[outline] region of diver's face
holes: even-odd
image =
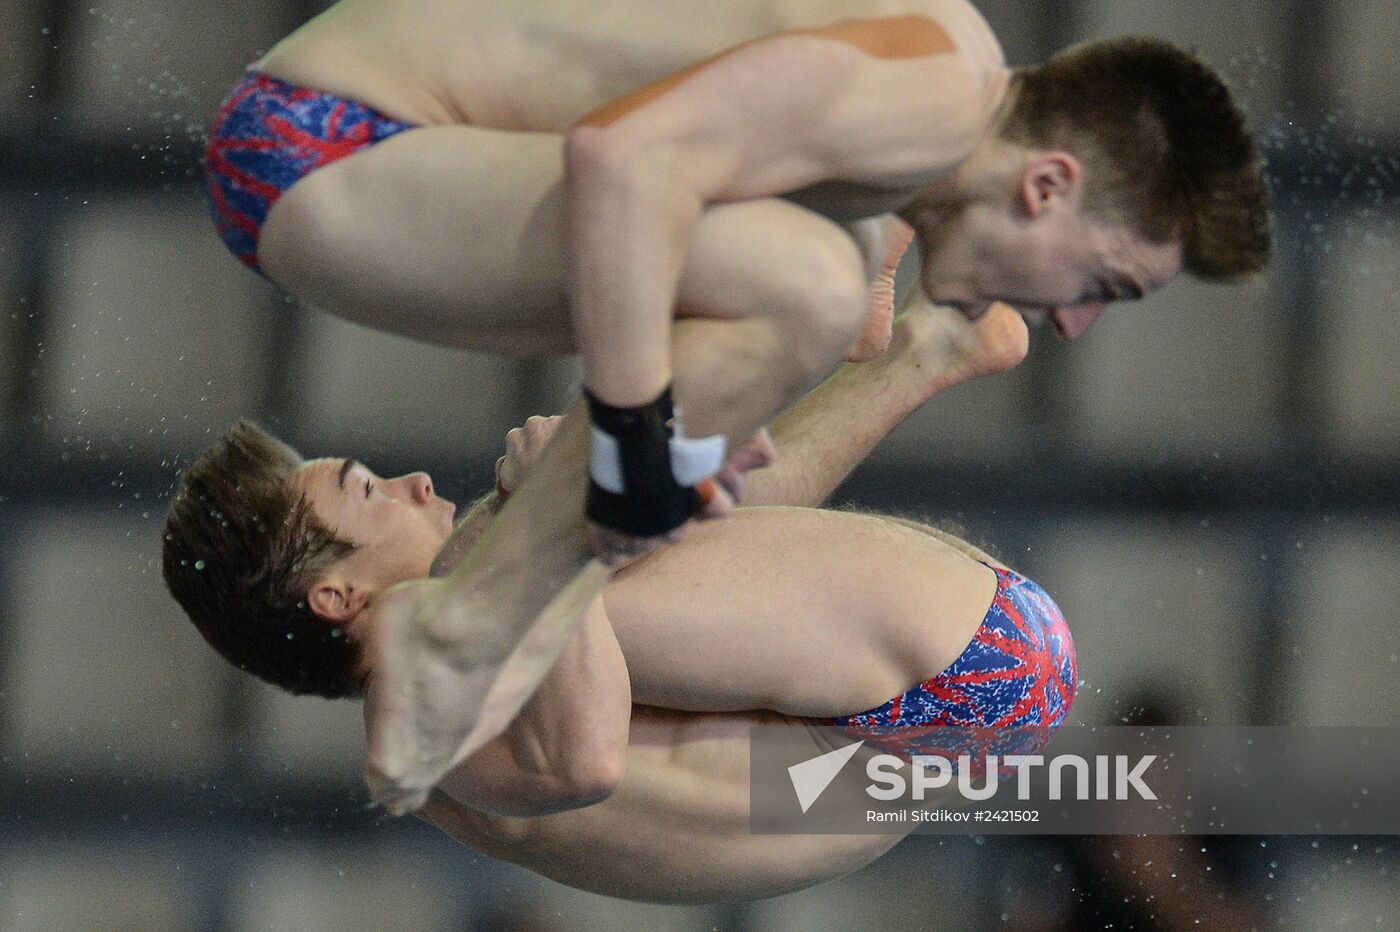
[[[1125,225],[1095,221],[1073,204],[1032,216],[996,203],[942,216],[930,215],[917,227],[924,259],[923,286],[931,300],[956,307],[971,319],[977,319],[997,300],[1011,305],[1033,326],[1049,319],[1064,339],[1075,339],[1086,333],[1111,302],[1136,299],[1168,283],[1182,268],[1182,248],[1178,242],[1152,243]]]
[[[970,229],[968,239],[958,242],[941,233],[931,245],[924,272],[924,287],[934,301],[954,306],[975,321],[997,300],[1014,307],[1032,326],[1049,319],[1063,338],[1072,340],[1084,335],[1112,301],[1134,300],[1166,284],[1181,270],[1182,258],[1179,243],[1153,244],[1124,226],[1102,226],[1079,216],[1038,230],[1032,226]]]
[[[438,551],[452,532],[455,505],[435,494],[430,476],[420,471],[393,478],[381,478],[356,460],[337,458],[306,461],[291,480],[306,497],[312,511],[337,537],[354,542],[356,549],[336,565],[369,589],[383,589],[403,580],[426,577]]]

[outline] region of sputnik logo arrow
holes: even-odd
[[[789,767],[788,772],[802,811],[804,815],[823,793],[848,761],[865,742],[862,740]]]

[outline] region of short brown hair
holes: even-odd
[[[184,472],[167,516],[163,544],[163,574],[168,588],[206,640],[230,663],[294,694],[314,694],[333,699],[361,694],[357,677],[360,649],[339,629],[313,614],[307,604],[307,588],[316,574],[354,549],[317,520],[304,496],[297,493],[289,480],[303,458],[293,449],[246,420],[225,434]]]
[[[1194,55],[1158,39],[1129,37],[1083,44],[1060,53],[1041,66],[1020,70],[1013,76],[1013,97],[1000,135],[1012,142],[1037,149],[1064,148],[1085,164],[1085,209],[1108,220],[1127,224],[1152,243],[1182,242],[1185,269],[1206,280],[1229,281],[1263,269],[1271,254],[1270,197],[1257,147],[1223,81]]]

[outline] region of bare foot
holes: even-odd
[[[888,233],[886,251],[881,270],[876,274],[868,293],[867,319],[861,335],[856,344],[847,353],[846,362],[866,362],[884,353],[891,340],[891,329],[894,318],[895,276],[900,260],[911,244],[915,235],[912,227],[902,222],[895,222]]]
[[[364,711],[369,751],[366,778],[372,797],[397,816],[421,807],[433,785],[451,768],[495,735],[483,735],[483,709],[509,649],[484,641],[485,626],[465,618],[462,610],[448,601],[443,581],[424,578],[393,587],[376,598],[372,611],[365,656],[372,671]]]
[[[1022,317],[1006,304],[997,302],[975,322],[969,322],[964,315],[952,308],[930,304],[925,299],[903,314],[894,322],[891,352],[928,373],[930,394],[978,377],[999,374],[1013,368],[1025,359],[1029,348],[1028,329]]]

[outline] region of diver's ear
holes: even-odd
[[[1072,154],[1059,150],[1042,152],[1024,163],[1019,177],[1018,192],[1022,207],[1028,216],[1035,218],[1045,211],[1078,204],[1082,177],[1082,165]]]
[[[307,605],[316,616],[338,626],[346,624],[357,615],[367,600],[368,592],[344,577],[328,576],[319,579],[311,585],[307,595]]]

